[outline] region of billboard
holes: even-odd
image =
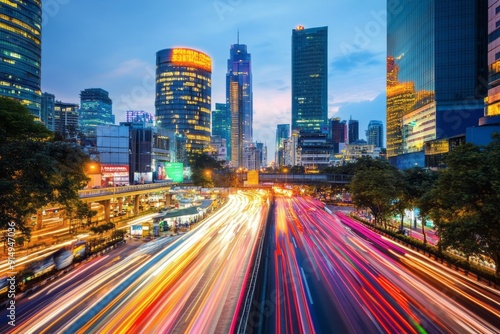
[[[184,178],[184,170],[183,163],[165,163],[164,167],[165,173],[168,177],[170,179],[174,182],[183,182]]]

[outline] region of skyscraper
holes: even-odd
[[[285,154],[285,150],[284,141],[289,139],[290,137],[290,124],[279,124],[277,125],[276,136],[276,159],[275,161],[277,166],[284,166],[285,164],[284,160]]]
[[[26,0],[22,1],[0,1],[0,79],[0,96],[10,97],[19,101],[24,105],[40,120],[41,114],[41,49],[42,5],[40,0]]]
[[[422,1],[409,1],[398,7],[399,13],[388,20],[387,39],[388,66],[387,71],[387,154],[393,164],[401,168],[425,164],[424,144],[432,140],[448,138],[464,134],[467,127],[476,126],[484,111],[484,99],[486,95],[487,69],[487,0],[424,0]]]
[[[179,147],[178,156],[179,162],[190,163],[196,154],[201,154],[209,149],[210,141],[211,87],[211,78],[212,64],[209,56],[199,51],[187,48],[162,49],[156,53],[156,94],[155,105],[157,126],[175,133],[179,135],[177,143],[185,147]]]
[[[62,101],[56,101],[54,107],[55,122],[54,131],[60,134],[64,138],[75,138],[78,133],[79,115],[78,108],[78,104],[61,102]]]
[[[231,149],[231,113],[227,104],[219,103],[215,103],[215,110],[212,111],[212,136],[219,136],[225,139],[226,146],[227,158],[230,162],[231,156],[230,157]]]
[[[359,121],[357,120],[352,120],[352,117],[348,122],[348,140],[349,144],[353,143],[359,139]]]
[[[334,148],[334,153],[339,153],[340,149],[339,150],[340,145],[338,144],[346,142],[347,132],[347,125],[345,120],[341,122],[341,119],[337,117],[338,118],[332,118],[331,121],[331,136]]]
[[[97,134],[97,126],[102,125],[113,125],[115,122],[115,117],[112,113],[112,102],[107,91],[100,88],[91,88],[81,91],[80,96],[79,126],[81,134],[91,138],[96,138]]]
[[[324,131],[327,126],[327,118],[328,114],[327,105],[327,99],[328,89],[327,84],[328,74],[327,51],[328,46],[327,39],[328,35],[327,31],[327,27],[310,28],[306,29],[302,26],[298,26],[297,28],[292,30],[292,130],[311,131]]]
[[[55,95],[53,94],[48,93],[44,92],[42,96],[41,105],[41,122],[44,123],[48,130],[55,131],[55,113],[54,109],[55,105]]]
[[[374,145],[374,147],[382,148],[383,146],[383,125],[382,121],[375,120],[371,120],[368,125],[366,132],[367,143],[370,145]]]
[[[500,21],[500,0],[489,0],[488,33],[488,43],[489,41],[488,53],[489,79],[488,104],[486,116],[500,116],[500,26],[496,23]]]
[[[230,151],[231,163],[233,167],[241,167],[244,148],[249,147],[252,142],[253,132],[253,103],[251,63],[251,56],[247,51],[247,46],[243,44],[239,44],[239,39],[238,43],[231,45],[226,76],[226,102],[229,108],[231,115],[231,130]]]

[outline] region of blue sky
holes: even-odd
[[[79,92],[86,88],[102,88],[108,91],[112,100],[117,123],[125,120],[125,111],[132,109],[145,110],[154,114],[154,80],[156,52],[162,49],[180,46],[193,48],[207,53],[212,59],[212,110],[216,103],[225,102],[225,77],[230,45],[237,42],[237,31],[240,31],[240,43],[245,44],[252,56],[254,103],[254,140],[266,143],[269,151],[268,158],[273,160],[276,124],[291,123],[291,30],[300,25],[307,27],[328,26],[329,58],[329,117],[351,118],[360,120],[360,137],[365,138],[365,130],[370,120],[385,120],[386,0],[305,0],[146,0],[142,1],[122,0],[45,0],[43,9],[42,56],[42,91],[54,94],[59,101],[79,103]]]

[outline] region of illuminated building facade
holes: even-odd
[[[224,139],[225,145],[225,159],[230,161],[231,157],[230,155],[231,151],[231,113],[228,105],[221,103],[215,103],[215,110],[212,111],[212,123],[211,121],[212,128],[211,137],[218,136]]]
[[[327,42],[328,32],[327,27],[306,28],[299,26],[292,31],[292,131],[297,130],[313,132],[318,131],[323,131],[328,128],[327,122],[328,114],[327,106],[328,82],[328,65],[327,58],[328,40]]]
[[[488,10],[488,56],[489,76],[488,81],[489,85],[488,96],[488,104],[486,114],[486,116],[500,116],[500,25],[496,23],[500,21],[500,0],[490,0]]]
[[[185,153],[177,152],[178,162],[189,163],[197,155],[209,150],[211,128],[210,124],[211,108],[211,73],[212,69],[211,58],[202,52],[187,48],[162,49],[156,53],[156,89],[155,110],[156,126],[178,134],[178,144],[184,144],[179,149]]]
[[[425,163],[424,146],[427,141],[452,137],[465,133],[467,127],[475,126],[484,112],[485,85],[487,74],[487,19],[487,0],[439,0],[416,1],[408,2],[398,8],[399,13],[388,20],[387,39],[387,156],[392,163],[400,168],[411,167],[405,163],[405,154],[413,167],[416,164],[423,167]]]
[[[13,98],[25,105],[36,118],[40,120],[41,114],[41,43],[42,9],[41,0],[31,0],[17,1],[8,0],[0,2],[0,96]]]
[[[112,102],[107,91],[100,88],[90,88],[82,91],[81,90],[80,97],[79,126],[80,132],[83,136],[90,138],[96,138],[97,134],[97,126],[114,125],[115,121],[115,117],[112,113]]]
[[[154,116],[150,113],[142,110],[129,110],[127,111],[126,112],[126,122],[135,123],[140,123],[149,125],[153,125],[154,120]]]
[[[230,52],[230,57],[227,62],[226,85],[226,102],[231,115],[231,126],[230,151],[231,166],[237,168],[243,166],[243,157],[244,149],[252,144],[253,132],[253,100],[252,85],[251,56],[247,51],[247,46],[239,43],[231,45]]]

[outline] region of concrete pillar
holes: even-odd
[[[104,207],[104,214],[105,220],[108,224],[110,221],[110,201],[109,199],[107,200],[102,201],[102,203]]]
[[[118,211],[121,215],[123,202],[123,197],[119,197],[118,200]]]
[[[165,204],[165,208],[166,207],[168,208],[171,204],[172,200],[171,202],[172,194],[168,193],[164,193]]]
[[[139,208],[140,196],[142,195],[135,195],[134,198],[134,215],[137,215],[139,212]]]

